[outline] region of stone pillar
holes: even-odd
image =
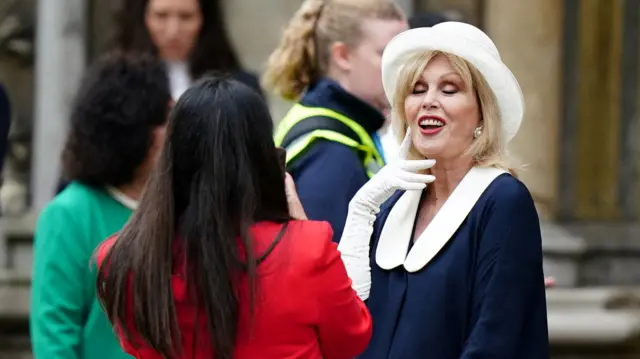
[[[398,5],[402,8],[407,15],[407,16],[411,16],[413,14],[414,10],[414,0],[397,0]]]
[[[278,44],[284,28],[301,4],[301,0],[273,0],[265,1],[243,0],[225,1],[227,24],[234,44],[239,53],[245,68],[260,75],[263,71],[268,57]],[[270,106],[273,118],[276,122],[283,117],[291,105],[276,96],[268,93]]]
[[[511,151],[525,168],[520,171],[521,179],[527,184],[535,199],[542,219],[554,218],[558,203],[558,174],[562,87],[562,22],[563,8],[562,1],[554,0],[521,1],[505,0],[485,0],[483,28],[493,40],[500,51],[503,60],[516,76],[523,90],[526,104],[525,118],[519,133],[511,144]]]
[[[32,206],[35,211],[39,211],[54,195],[60,176],[60,156],[66,136],[70,106],[85,67],[86,41],[86,24],[87,4],[86,0],[62,0],[58,1],[40,0],[37,5],[35,85],[35,112],[31,178]]]
[[[415,0],[415,12],[423,12],[442,13],[447,15],[449,19],[457,21],[463,21],[477,26],[482,27],[483,13],[482,0]]]

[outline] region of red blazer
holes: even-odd
[[[371,337],[372,323],[368,310],[353,290],[335,243],[331,242],[332,230],[328,222],[304,221],[291,221],[284,236],[258,268],[253,331],[249,332],[249,307],[245,281],[240,282],[239,293],[240,312],[238,340],[234,359],[351,359],[364,351]],[[214,359],[208,338],[206,325],[202,317],[196,322],[196,309],[186,294],[186,284],[181,275],[182,258],[176,254],[172,283],[178,320],[183,340],[184,359]],[[252,227],[251,231],[255,240],[256,256],[261,256],[273,242],[282,225],[269,222],[261,222]],[[163,359],[150,348],[136,348],[120,337],[122,346],[127,353],[138,359]],[[99,250],[98,259],[100,264],[116,238],[112,237],[106,241]]]

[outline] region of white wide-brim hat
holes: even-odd
[[[493,41],[481,30],[469,24],[458,22],[443,22],[432,27],[418,28],[405,31],[394,37],[385,49],[382,58],[382,78],[385,94],[390,103],[393,103],[399,75],[407,60],[407,56],[417,53],[428,51],[439,51],[452,54],[466,60],[481,73],[495,96],[499,110],[504,136],[507,143],[516,135],[522,122],[524,111],[524,98],[520,87],[515,77],[503,62]]]

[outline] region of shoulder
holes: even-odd
[[[328,171],[342,171],[346,170],[351,171],[357,170],[362,172],[363,166],[358,155],[353,148],[338,142],[322,139],[315,139],[309,146],[294,162],[294,167],[299,168],[321,167],[323,172]]]
[[[239,70],[233,73],[233,77],[237,80],[252,88],[262,95],[262,91],[258,77],[254,74],[250,72],[243,70]]]
[[[353,148],[342,143],[325,139],[315,139],[309,146],[308,150],[304,153],[303,157],[326,158],[332,158],[332,156],[339,155],[345,156],[345,158],[336,158],[336,160],[343,161],[353,161],[354,159],[359,163],[357,154]]]
[[[333,231],[330,224],[326,221],[304,220],[292,220],[288,226],[287,235],[296,236],[296,242],[299,243],[301,248],[319,248],[324,246],[326,239],[330,241],[333,234]]]
[[[106,191],[74,181],[66,185],[64,189],[50,202],[54,206],[63,207],[73,209],[79,206],[92,204],[104,197],[107,196]]]
[[[46,235],[47,233],[64,231],[71,234],[70,230],[80,224],[86,221],[91,216],[95,214],[95,209],[96,203],[101,201],[101,197],[107,196],[105,192],[76,182],[72,182],[64,190],[54,197],[41,212],[39,215],[36,227],[36,236]]]
[[[509,174],[502,174],[496,178],[486,190],[482,197],[490,207],[497,209],[515,210],[516,209],[535,209],[534,201],[532,196],[525,184],[518,179]]]
[[[540,222],[533,198],[526,185],[516,178],[508,174],[503,174],[492,183],[480,199],[472,213],[472,223],[476,223],[483,232],[490,234],[484,237],[483,242],[504,244],[508,237],[518,237],[519,248],[523,248],[528,243],[537,248],[541,239]]]
[[[117,235],[113,235],[105,240],[96,248],[95,255],[95,259],[98,266],[100,268],[105,258],[108,254],[115,243],[117,241],[118,237]]]
[[[324,241],[331,238],[333,234],[331,226],[328,222],[323,221],[303,220],[290,220],[284,233],[282,238],[283,242],[290,242],[295,244],[294,249],[304,252],[313,252],[324,244]],[[283,224],[269,221],[263,221],[257,223],[252,226],[251,231],[258,248],[263,247],[268,247],[283,227]]]
[[[78,212],[79,207],[82,207],[81,202],[86,202],[86,197],[82,194],[86,194],[89,192],[84,190],[84,186],[77,183],[71,183],[48,203],[40,213],[38,221],[39,224],[49,219],[54,218],[58,220],[73,217],[74,212]]]
[[[295,220],[290,222],[286,235],[291,249],[290,255],[296,259],[295,262],[305,266],[315,267],[317,263],[322,261],[331,249],[337,250],[337,245],[332,241],[333,231],[330,224],[325,221],[299,220]]]

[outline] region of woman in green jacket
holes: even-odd
[[[91,260],[95,247],[107,237],[121,229],[132,213],[149,174],[155,163],[163,138],[171,100],[170,89],[162,62],[150,57],[114,53],[101,58],[88,72],[81,85],[70,118],[70,131],[63,154],[63,171],[70,183],[40,214],[35,233],[34,262],[31,301],[31,336],[34,358],[39,359],[124,359],[130,357],[123,352],[104,313],[95,296],[96,269]]]

